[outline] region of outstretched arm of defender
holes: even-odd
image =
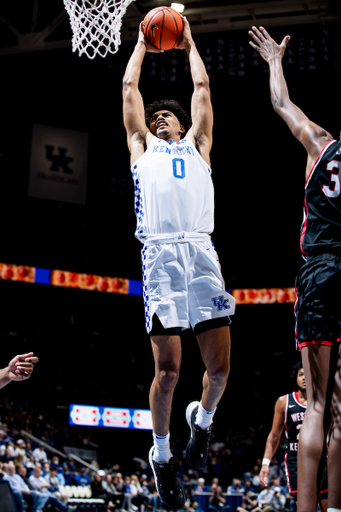
[[[141,68],[145,55],[147,51],[158,52],[155,48],[148,44],[144,36],[141,25],[140,24],[138,40],[132,55],[128,63],[123,80],[123,117],[124,123],[127,133],[127,139],[128,147],[133,159],[134,152],[140,152],[143,147],[146,134],[148,130],[145,123],[144,108],[143,99],[138,87],[141,72]]]
[[[270,85],[271,99],[274,109],[284,120],[293,134],[303,145],[312,158],[316,158],[324,145],[332,136],[322,128],[311,121],[308,118],[290,99],[287,84],[283,72],[282,61],[290,36],[283,37],[281,44],[277,44],[263,27],[254,27],[249,31],[249,35],[254,39],[249,43],[263,58],[269,65],[270,73]]]
[[[17,355],[11,360],[6,368],[0,370],[0,389],[7,385],[10,381],[18,381],[27,380],[31,375],[34,369],[34,364],[38,362],[39,360],[32,352],[21,355]]]
[[[192,139],[204,160],[210,165],[210,160],[209,155],[212,145],[213,112],[212,109],[209,82],[209,78],[207,74],[205,66],[200,56],[192,37],[189,23],[184,16],[184,23],[183,38],[179,46],[187,51],[194,88],[194,92],[192,98],[191,107],[192,127],[187,135]]]
[[[269,466],[270,462],[276,451],[278,447],[281,437],[282,432],[284,425],[284,419],[285,403],[286,397],[282,395],[277,401],[275,405],[275,409],[272,427],[267,439],[266,445],[263,458],[263,462],[259,476],[261,485],[265,486],[269,485],[267,479],[269,472]],[[268,458],[269,464],[266,463]]]

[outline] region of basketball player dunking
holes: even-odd
[[[341,142],[336,140],[325,130],[308,119],[306,115],[290,100],[287,85],[283,74],[282,59],[290,36],[286,36],[279,46],[264,28],[252,27],[250,44],[264,59],[269,65],[271,98],[274,109],[284,120],[293,134],[302,144],[307,152],[305,199],[305,216],[301,236],[301,249],[306,262],[301,268],[296,279],[297,300],[295,306],[297,342],[302,354],[302,359],[307,389],[307,408],[300,434],[298,457],[298,512],[309,512],[316,510],[326,459],[326,438],[330,427],[332,414],[333,424],[328,453],[328,507],[328,511],[341,511],[341,440],[341,360],[339,351],[341,336],[341,195],[340,173],[341,167]]]
[[[193,327],[206,369],[203,378],[203,391],[200,403],[194,401],[187,407],[186,418],[191,430],[191,436],[186,452],[189,465],[196,470],[203,468],[207,457],[213,415],[226,386],[229,371],[230,349],[229,316],[234,313],[235,299],[225,292],[217,256],[210,239],[213,228],[214,199],[210,165],[213,117],[208,77],[203,63],[193,41],[188,21],[184,18],[183,38],[179,47],[187,51],[194,88],[191,105],[192,127],[187,115],[176,101],[168,100],[153,103],[144,111],[143,100],[138,88],[142,62],[147,51],[157,52],[145,39],[140,26],[138,42],[128,63],[123,82],[123,111],[129,149],[131,154],[131,168],[135,185],[135,210],[137,217],[136,237],[144,244],[142,251],[143,285],[147,331],[150,335],[155,365],[155,375],[150,391],[150,405],[152,414],[154,443],[148,456],[154,473],[158,492],[163,502],[173,510],[184,506],[185,496],[183,487],[175,473],[174,462],[170,449],[169,430],[173,393],[178,380],[181,357],[180,330]]]
[[[267,439],[260,474],[260,483],[264,486],[268,486],[269,465],[279,445],[283,429],[285,426],[286,444],[285,466],[286,471],[288,490],[293,497],[297,502],[297,457],[299,436],[307,405],[307,398],[304,372],[301,361],[294,366],[292,377],[298,390],[294,392],[280,397],[276,401],[272,427]],[[320,508],[321,512],[326,512],[327,508],[328,486],[327,473],[325,473],[319,499]]]

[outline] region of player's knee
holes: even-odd
[[[225,385],[227,381],[229,373],[230,368],[228,359],[224,361],[221,361],[217,364],[207,369],[207,373],[209,380],[213,383],[217,385]]]
[[[160,370],[158,378],[159,384],[161,389],[165,392],[172,391],[175,387],[177,383],[179,376],[179,371],[176,369],[162,369],[164,370]]]

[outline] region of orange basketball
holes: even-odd
[[[163,50],[170,50],[178,46],[182,36],[183,26],[183,21],[180,13],[171,8],[162,6],[155,8],[148,12],[143,21],[142,28],[145,36],[149,43],[153,45],[155,48]]]

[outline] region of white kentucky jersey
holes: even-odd
[[[201,156],[190,139],[185,138],[177,143],[173,141],[167,142],[154,136],[147,150],[133,165],[131,169],[135,187],[135,211],[137,218],[137,229],[134,235],[143,243],[149,235],[162,234],[178,232],[203,233],[209,234],[213,231],[214,223],[214,193],[211,175],[211,169]]]

